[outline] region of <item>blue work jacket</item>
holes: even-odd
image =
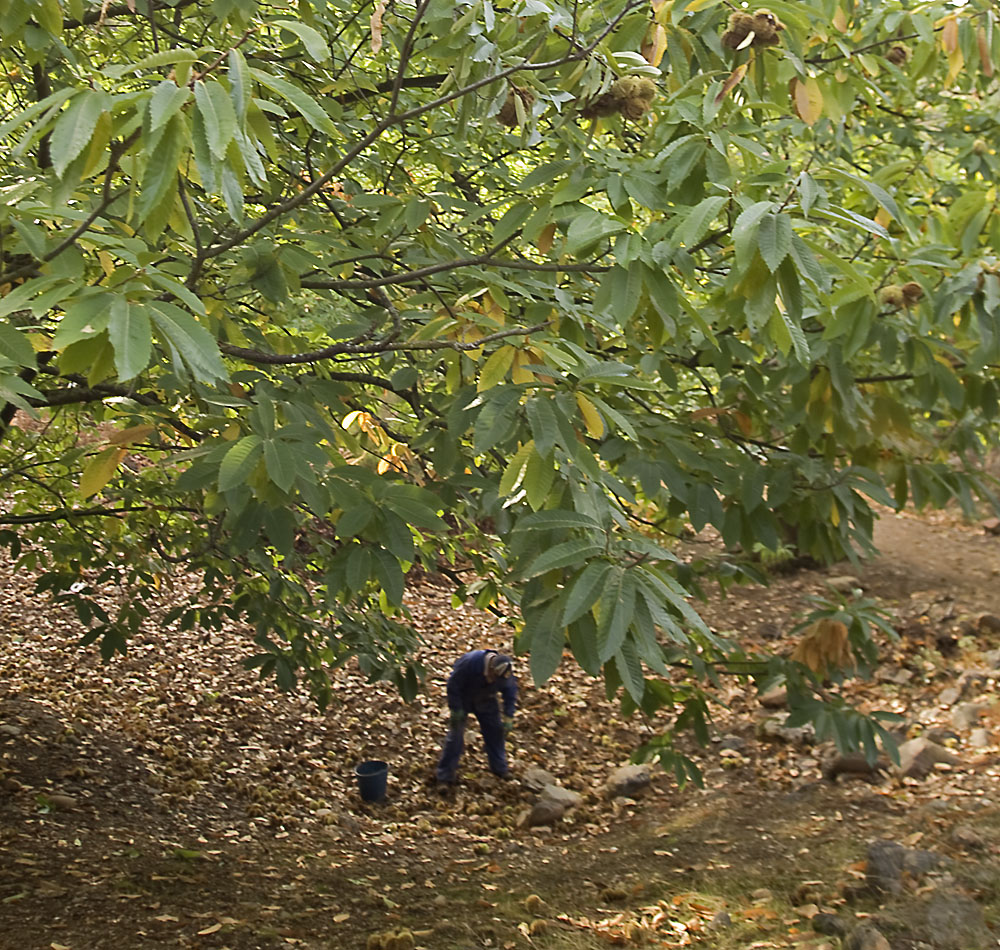
[[[468,652],[457,659],[447,682],[447,700],[449,708],[471,712],[485,703],[494,695],[499,693],[502,699],[504,716],[514,716],[518,691],[517,681],[513,674],[496,679],[491,683],[487,682],[485,674],[485,659],[487,654],[497,651],[480,649]]]

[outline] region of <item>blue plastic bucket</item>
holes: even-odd
[[[379,802],[385,799],[387,784],[388,764],[381,761],[364,761],[357,765],[355,772],[358,782],[360,796],[364,802]]]

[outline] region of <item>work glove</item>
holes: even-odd
[[[449,727],[454,730],[464,728],[468,714],[465,711],[457,709],[450,709]]]
[[[504,735],[507,736],[514,730],[514,721],[513,717],[505,716],[502,720],[502,724]]]

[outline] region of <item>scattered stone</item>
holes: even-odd
[[[712,930],[720,930],[732,926],[732,917],[725,911],[718,911],[707,924],[707,929]]]
[[[914,879],[918,879],[929,871],[938,867],[945,861],[941,856],[931,851],[916,849],[909,849],[893,841],[883,839],[874,841],[869,843],[867,854],[866,882],[870,890],[878,894],[898,895],[902,892],[904,872]]]
[[[1000,518],[991,518],[985,520],[980,523],[983,529],[987,534],[996,535],[1000,535]]]
[[[518,816],[517,827],[522,829],[553,824],[562,818],[566,810],[562,804],[543,798],[536,802],[530,809],[526,809]]]
[[[45,801],[52,810],[68,811],[75,809],[78,803],[76,797],[60,793],[50,793],[45,795]]]
[[[982,689],[988,685],[990,679],[993,678],[991,671],[979,669],[967,669],[961,673],[956,684],[964,693],[970,690]]]
[[[814,931],[823,935],[842,937],[847,933],[847,927],[843,920],[836,914],[826,913],[821,912],[814,915],[811,919],[811,924]]]
[[[738,752],[743,752],[746,748],[748,743],[745,739],[737,735],[727,735],[720,740],[719,748],[720,752],[730,750]]]
[[[1000,667],[1000,649],[989,651],[983,655],[983,659],[991,671],[997,671]]]
[[[858,578],[852,575],[839,575],[826,578],[826,584],[832,588],[835,592],[846,595],[849,595],[856,589],[864,590],[864,586]]]
[[[930,620],[935,623],[944,623],[955,618],[957,614],[956,605],[951,599],[933,604],[927,614]]]
[[[907,741],[899,746],[900,774],[905,777],[920,778],[926,777],[933,769],[936,764],[962,765],[960,758],[941,746],[925,738],[921,737]]]
[[[776,738],[795,745],[808,745],[815,743],[815,728],[811,722],[797,727],[787,727],[783,725],[783,720],[776,717],[771,717],[759,722],[758,729],[760,736],[764,738]]]
[[[977,623],[977,628],[980,633],[1000,633],[1000,618],[992,614],[984,614],[979,616]]]
[[[891,945],[882,933],[872,925],[865,923],[855,928],[847,938],[844,944],[844,950],[892,950]]]
[[[953,828],[949,836],[952,843],[964,850],[975,851],[984,850],[987,846],[987,842],[979,832],[967,825],[960,825]]]
[[[927,904],[923,926],[920,930],[921,937],[929,941],[936,950],[983,950],[987,947],[997,945],[986,927],[981,909],[975,901],[961,893],[935,892]]]
[[[522,783],[529,789],[536,792],[542,791],[546,786],[558,784],[558,779],[551,773],[541,768],[533,767],[525,771],[522,778]]]
[[[606,784],[606,791],[609,798],[622,797],[632,798],[642,793],[650,786],[651,780],[650,768],[646,765],[626,765],[618,768],[612,773]]]
[[[760,695],[759,700],[762,706],[766,708],[782,708],[787,705],[787,689],[783,686],[777,686]]]
[[[12,724],[5,723],[0,725],[0,735],[12,737],[16,737],[20,735],[22,731],[20,727]]]
[[[825,764],[822,769],[823,778],[827,781],[836,783],[840,775],[853,779],[858,779],[872,783],[882,780],[890,766],[889,759],[880,756],[873,764],[862,754],[851,755],[837,756]]]
[[[939,704],[943,706],[951,706],[961,698],[962,691],[956,686],[951,686],[942,691],[938,699]]]
[[[914,671],[904,668],[896,668],[894,669],[879,669],[876,674],[876,679],[881,682],[886,682],[898,685],[905,685],[913,679]]]
[[[560,805],[566,810],[577,807],[582,803],[583,799],[582,795],[575,791],[564,788],[556,784],[549,784],[544,787],[541,792],[541,799],[550,801]]]
[[[967,730],[978,724],[982,715],[990,706],[980,703],[962,703],[952,709],[950,719],[952,726],[958,730]]]
[[[773,898],[773,894],[771,890],[767,888],[758,888],[751,893],[751,898],[756,902],[765,902],[769,901]]]
[[[992,745],[993,740],[989,730],[979,726],[971,731],[969,739],[969,744],[974,748],[981,749]]]

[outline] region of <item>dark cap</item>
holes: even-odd
[[[503,678],[511,675],[513,666],[511,658],[507,655],[496,653],[498,654],[491,654],[488,659],[488,671],[496,678]]]

